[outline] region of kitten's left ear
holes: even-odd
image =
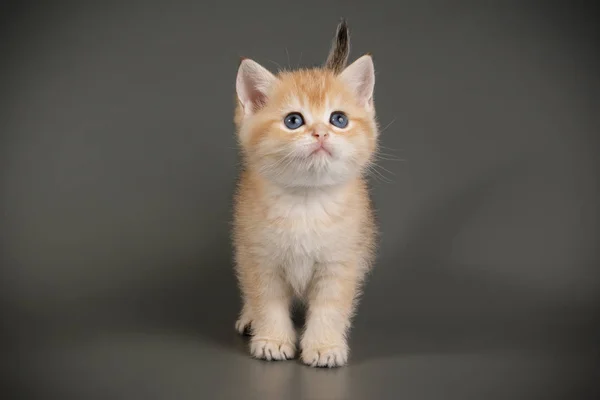
[[[236,92],[244,110],[245,114],[250,114],[256,111],[266,103],[268,91],[272,84],[277,78],[268,70],[253,60],[247,59],[243,59],[240,64],[236,80]]]
[[[367,108],[371,108],[372,104],[375,80],[374,64],[370,54],[366,54],[361,57],[348,66],[340,75],[340,78],[351,87],[358,99],[359,103]]]

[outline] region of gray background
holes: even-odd
[[[304,398],[317,399],[592,399],[598,364],[599,228],[600,197],[598,148],[600,68],[595,11],[584,3],[449,1],[445,2],[359,1],[336,2],[226,1],[138,2],[4,3],[1,17],[0,100],[0,288],[2,341],[0,357],[4,387],[24,397],[100,399]],[[268,67],[314,65],[323,62],[339,17],[347,16],[352,32],[352,59],[372,51],[377,71],[376,100],[385,154],[372,187],[382,233],[378,263],[368,282],[352,334],[350,366],[336,370],[313,370],[296,362],[268,363],[250,359],[233,327],[239,302],[231,265],[229,234],[231,197],[238,165],[232,120],[235,76],[240,55],[250,57]]]

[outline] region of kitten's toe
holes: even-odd
[[[277,340],[263,339],[252,339],[250,345],[250,351],[253,357],[260,359],[264,359],[269,361],[274,360],[285,360],[292,359],[295,354],[295,345],[291,342]]]
[[[245,335],[247,336],[251,335],[251,327],[252,321],[250,317],[246,316],[242,316],[236,321],[235,326],[236,331],[241,335]]]
[[[330,368],[343,366],[347,364],[348,358],[348,349],[347,345],[343,344],[341,345],[322,347],[316,347],[306,346],[302,348],[301,360],[306,364],[313,367],[328,367]]]

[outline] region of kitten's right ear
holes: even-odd
[[[253,60],[245,58],[241,61],[238,71],[236,82],[236,93],[246,115],[255,112],[266,103],[268,91],[270,87],[276,78],[272,73]]]

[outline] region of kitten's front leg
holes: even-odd
[[[337,367],[347,364],[349,350],[346,338],[355,304],[355,300],[360,278],[359,270],[354,263],[340,264],[320,264],[315,267],[315,273],[309,289],[308,298],[308,308],[305,331],[301,340],[302,361],[306,364],[313,366],[326,367]]]
[[[245,303],[242,317],[246,314],[251,316],[251,329],[250,352],[255,358],[270,360],[284,360],[293,358],[296,350],[296,335],[290,313],[292,294],[289,286],[284,280],[278,267],[255,264],[247,265],[247,269],[240,271],[239,277]]]

